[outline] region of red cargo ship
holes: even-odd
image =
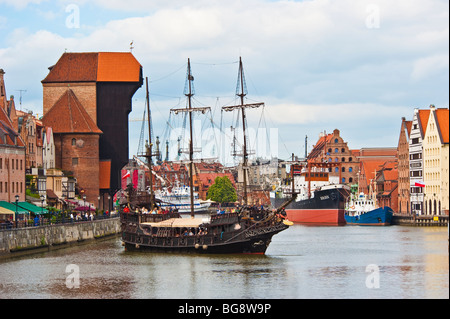
[[[297,194],[297,198],[288,205],[285,209],[288,218],[291,222],[313,225],[317,225],[338,226],[346,224],[345,215],[345,204],[350,192],[350,187],[343,184],[339,184],[339,176],[329,176],[328,171],[319,170],[311,171],[311,167],[303,170],[300,165],[293,165],[290,172],[293,176],[295,188],[291,185],[286,185],[271,193],[271,202],[272,206],[277,207],[294,193]],[[321,164],[322,168],[327,167]]]

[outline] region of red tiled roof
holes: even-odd
[[[4,138],[7,146],[8,145],[15,146],[19,146],[23,147],[25,145],[22,139],[18,133],[14,130],[12,123],[10,119],[7,115],[5,110],[4,109],[0,107],[0,145],[4,143]],[[13,139],[15,137],[16,142],[15,144]]]
[[[441,141],[445,144],[449,144],[449,109],[444,109],[438,108],[440,109],[436,109],[435,113],[439,128],[443,141]]]
[[[321,155],[321,152],[324,148],[326,144],[330,142],[333,135],[331,133],[324,136],[321,136],[318,141],[315,145],[314,147],[308,155],[307,157],[309,161]]]
[[[131,53],[123,52],[98,52],[98,58],[97,81],[100,82],[140,82],[140,70],[141,66]]]
[[[405,125],[407,130],[408,137],[410,136],[412,125],[412,121],[405,121]]]
[[[45,126],[49,126],[53,128],[53,133],[89,133],[102,134],[102,132],[96,125],[92,119],[88,114],[71,89],[68,89],[59,99],[45,115],[42,120]]]
[[[375,171],[378,171],[380,168],[385,162],[386,161],[374,160],[368,160],[366,161],[362,161],[361,163],[362,169],[364,172],[367,184],[369,184],[371,179],[373,179],[377,176],[375,176]]]
[[[422,137],[424,137],[426,132],[427,124],[428,123],[430,110],[428,109],[426,110],[419,110],[418,115],[418,119],[419,123],[421,126],[421,133],[423,134]]]
[[[50,72],[41,83],[64,82],[139,82],[141,78],[141,66],[132,54],[128,52],[99,52],[97,53],[64,53],[55,65],[49,68]]]

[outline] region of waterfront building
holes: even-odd
[[[375,184],[376,183],[375,189],[377,201],[377,206],[382,207],[389,206],[394,212],[398,213],[398,164],[396,160],[385,162],[379,169],[376,174]]]
[[[274,187],[282,183],[287,183],[286,165],[285,162],[280,161],[276,158],[268,159],[256,158],[258,159],[249,160],[248,165],[246,170],[247,174],[247,201],[249,205],[270,205],[270,191],[272,191]],[[238,198],[238,202],[242,202],[244,170],[241,163],[229,171],[233,176]]]
[[[415,109],[414,112],[409,143],[409,150],[410,170],[409,174],[410,178],[410,193],[411,213],[415,215],[417,214],[422,215],[424,212],[423,201],[424,203],[424,195],[423,188],[424,190],[423,169],[423,148],[422,143],[427,127],[427,122],[428,124],[430,110],[423,110]]]
[[[337,163],[340,165],[329,169],[331,176],[340,176],[340,182],[344,184],[352,184],[356,182],[359,170],[359,161],[354,152],[350,150],[346,142],[340,135],[340,131],[336,128],[331,134],[327,134],[324,132],[319,135],[319,139],[307,157],[307,162],[318,162]]]
[[[50,71],[42,82],[43,88],[43,121],[44,125],[53,127],[56,154],[55,159],[55,166],[64,170],[72,170],[77,181],[79,192],[84,191],[88,201],[97,205],[104,200],[99,197],[112,197],[112,193],[121,187],[120,169],[128,163],[129,148],[128,133],[128,115],[131,111],[133,94],[143,85],[142,67],[132,54],[128,52],[94,52],[92,53],[64,53],[54,66],[49,67]]]
[[[53,129],[50,127],[46,127],[43,132],[43,137],[42,158],[42,166],[44,169],[48,169],[55,168],[55,147],[53,133]]]
[[[429,116],[423,140],[423,166],[424,194],[423,211],[425,215],[439,215],[444,214],[448,215],[449,211],[449,109],[437,108],[433,105],[430,105]]]
[[[15,202],[16,200],[21,201],[25,201],[25,143],[14,127],[8,112],[13,101],[7,99],[5,82],[4,81],[4,70],[0,68],[0,201]]]
[[[407,121],[403,116],[400,131],[398,146],[398,211],[396,211],[400,214],[404,214],[408,215],[411,213],[410,206],[410,197],[409,156],[409,142],[411,130],[412,121]]]
[[[373,186],[377,179],[379,173],[388,162],[397,162],[397,148],[389,147],[379,148],[363,148],[357,151],[353,151],[358,160],[359,164],[358,187],[359,192],[362,192],[367,195],[374,191],[375,187]]]
[[[43,135],[44,127],[42,121],[36,118],[32,111],[26,111],[16,110],[14,106],[11,109],[11,119],[13,122],[14,126],[17,131],[21,136],[25,143],[26,147],[26,159],[25,163],[27,171],[30,172],[30,168],[35,168],[42,167],[42,159]]]

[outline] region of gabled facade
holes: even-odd
[[[0,201],[14,202],[17,195],[19,201],[25,201],[25,143],[15,129],[8,113],[8,106],[11,102],[6,99],[6,89],[4,81],[4,71],[0,68]]]
[[[423,110],[415,109],[413,118],[409,143],[410,177],[410,193],[411,213],[420,215],[424,213],[424,209],[423,204],[424,198],[423,161],[423,147],[422,142],[426,131],[430,110]]]
[[[44,169],[48,169],[55,168],[55,147],[53,134],[53,130],[51,127],[47,127],[44,131],[43,136],[43,144],[42,157],[43,165],[42,165]]]
[[[307,157],[307,161],[319,163],[323,162],[339,164],[341,165],[338,167],[330,168],[331,175],[336,176],[340,176],[340,182],[344,184],[351,184],[356,183],[359,171],[359,162],[357,158],[344,140],[340,135],[340,131],[336,129],[330,134],[322,133],[319,137],[319,139]]]
[[[449,109],[436,108],[431,104],[429,112],[429,117],[423,140],[423,160],[424,166],[423,173],[425,187],[424,188],[424,214],[429,215],[435,215],[448,214],[449,206]]]
[[[400,214],[404,214],[409,215],[411,211],[410,208],[410,188],[409,165],[409,142],[411,130],[412,121],[407,121],[403,116],[401,125],[398,146],[398,212]]]
[[[42,167],[42,160],[43,132],[44,128],[42,122],[35,117],[31,111],[27,112],[15,110],[14,114],[11,118],[18,133],[20,134],[26,145],[26,168],[29,172],[31,168],[37,168]]]

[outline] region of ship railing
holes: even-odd
[[[134,213],[131,212],[127,213],[122,213],[120,214],[121,222],[125,222],[138,223],[140,217],[140,222],[159,222],[172,218],[180,218],[180,214],[178,213],[156,214],[150,214]]]
[[[225,214],[212,215],[210,219],[210,224],[212,225],[227,224],[234,223],[238,222],[239,218],[239,213],[223,213]]]

